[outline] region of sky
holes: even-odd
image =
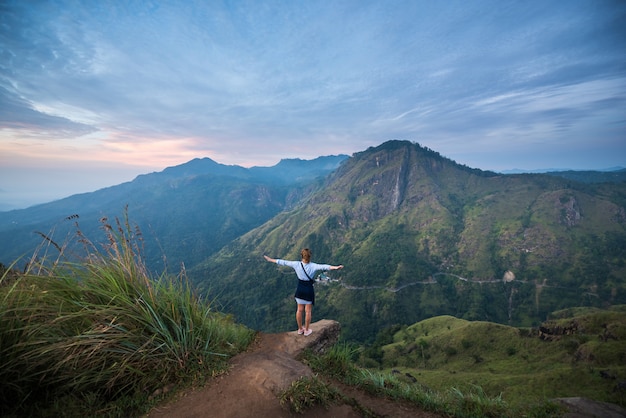
[[[322,155],[352,154],[392,139],[415,141],[461,164],[485,170],[588,169],[626,167],[626,0],[459,0],[440,1],[424,0],[140,1],[0,0],[0,211],[21,208],[130,181],[137,176],[206,156],[224,165],[273,166],[284,158],[312,159]]]

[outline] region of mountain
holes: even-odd
[[[123,217],[126,205],[131,223],[137,224],[144,244],[144,256],[151,270],[162,272],[164,268],[177,271],[181,263],[192,266],[204,259],[233,239],[272,218],[315,188],[320,179],[338,167],[347,155],[321,157],[311,160],[283,160],[273,167],[259,167],[247,168],[220,164],[208,158],[198,159],[154,173],[139,176],[132,181],[93,192],[71,196],[67,198],[25,209],[0,213],[0,261],[7,266],[19,257],[30,256],[38,245],[43,242],[42,234],[49,237],[60,246],[73,244],[77,226],[84,235],[93,240],[102,235],[98,230],[99,221],[104,218]]]
[[[626,302],[626,183],[586,184],[546,174],[503,175],[462,166],[420,145],[405,141],[391,141],[353,155],[328,177],[322,187],[297,204],[231,242],[188,274],[203,292],[248,326],[267,332],[293,328],[295,277],[292,270],[264,262],[262,255],[297,260],[300,248],[310,247],[315,262],[346,265],[343,270],[328,273],[327,280],[317,286],[318,298],[314,318],[332,318],[341,322],[346,340],[372,341],[378,331],[393,324],[410,324],[436,315],[450,315],[469,320],[485,320],[517,326],[539,325],[549,312],[572,306],[602,306]]]

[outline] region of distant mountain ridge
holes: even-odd
[[[235,165],[226,165],[218,163],[207,157],[194,159],[180,165],[165,168],[163,171],[138,176],[136,180],[150,179],[150,181],[161,181],[165,179],[187,178],[202,175],[226,176],[246,180],[280,182],[287,184],[310,181],[317,177],[322,176],[335,169],[343,160],[347,159],[348,155],[338,155],[334,156],[323,156],[310,160],[296,159],[283,159],[273,166],[269,167],[255,166],[248,168]]]
[[[122,216],[126,205],[132,222],[138,224],[144,234],[147,262],[156,272],[168,266],[176,270],[181,262],[192,266],[241,234],[265,221],[292,204],[309,191],[309,187],[340,165],[348,156],[338,155],[317,158],[313,160],[283,160],[273,167],[258,167],[248,168],[220,164],[208,158],[196,159],[181,165],[167,168],[160,172],[141,175],[132,181],[25,209],[0,212],[0,262],[8,265],[19,257],[29,256],[43,239],[36,231],[46,234],[54,233],[54,239],[62,243],[75,233],[74,222],[78,221],[81,231],[92,240],[99,236],[98,228],[101,217]],[[80,216],[71,220],[65,219],[75,214]]]
[[[581,170],[577,170],[569,168],[555,168],[535,169],[531,170],[521,169],[517,169],[502,170],[498,172],[505,174],[520,174],[529,173],[533,174],[544,173],[573,172],[607,172],[622,171],[626,170],[626,167],[616,166],[602,169],[591,170],[587,169]]]
[[[556,172],[547,172],[546,174],[565,178],[584,183],[621,183],[626,182],[626,169],[619,169],[621,170],[593,171],[580,171],[572,170]]]
[[[502,174],[535,174],[539,173],[549,175],[566,178],[572,180],[584,183],[615,183],[626,182],[626,168],[620,167],[615,167],[603,170],[549,170],[532,170],[528,171],[520,170],[511,170],[503,171]]]

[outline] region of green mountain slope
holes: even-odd
[[[571,306],[626,303],[626,184],[590,185],[543,174],[503,175],[464,167],[430,150],[406,141],[391,141],[351,156],[326,181],[324,186],[292,210],[282,213],[234,241],[189,274],[203,292],[207,292],[246,325],[268,331],[291,329],[293,320],[294,273],[263,261],[262,254],[295,260],[302,247],[312,248],[314,261],[346,265],[343,270],[328,275],[334,280],[317,287],[318,299],[314,317],[331,317],[343,323],[345,338],[370,342],[381,328],[394,324],[408,324],[436,315],[448,314],[471,320],[486,320],[514,325],[537,325],[552,311]]]
[[[622,305],[608,310],[594,308],[559,311],[537,329],[518,328],[489,322],[464,320],[448,316],[435,317],[404,327],[393,334],[392,340],[381,348],[380,366],[406,379],[415,378],[422,384],[435,390],[446,390],[451,387],[466,388],[478,385],[490,396],[502,395],[504,400],[513,405],[526,404],[557,397],[582,397],[624,405],[623,391],[615,388],[626,378],[626,307]],[[368,353],[376,352],[379,347],[372,347]]]

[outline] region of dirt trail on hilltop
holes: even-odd
[[[318,405],[302,414],[294,414],[285,407],[281,406],[277,395],[300,377],[314,375],[309,367],[297,360],[298,356],[306,349],[320,351],[337,342],[340,326],[336,321],[322,320],[310,325],[314,332],[311,336],[305,337],[294,332],[275,334],[260,334],[248,351],[239,354],[231,359],[231,367],[228,372],[211,380],[205,387],[184,393],[174,400],[151,411],[145,418],[226,418],[239,417],[274,418],[289,417],[320,418],[325,417],[354,418],[363,416],[347,404],[334,405],[326,409]],[[374,397],[358,390],[335,382],[334,385],[346,396],[353,399],[356,403],[372,412],[373,416],[406,418],[411,417],[439,418],[439,415],[423,411],[414,406],[390,400]]]

